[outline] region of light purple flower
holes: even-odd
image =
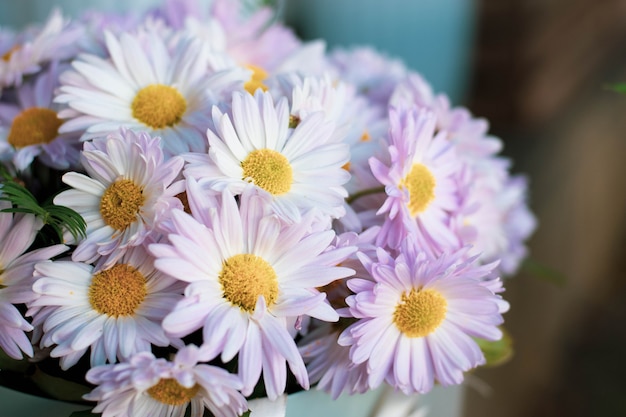
[[[341,217],[344,212],[344,198],[348,195],[343,187],[350,175],[342,168],[349,158],[349,148],[345,143],[337,143],[333,136],[334,125],[326,120],[323,112],[316,112],[301,121],[294,129],[290,128],[290,117],[287,101],[283,98],[275,104],[270,94],[259,91],[253,96],[246,93],[234,92],[232,100],[232,114],[224,114],[217,108],[213,109],[214,130],[207,130],[209,149],[209,154],[188,154],[184,156],[188,163],[184,170],[185,176],[196,179],[204,188],[220,191],[227,189],[237,195],[251,183],[280,217],[286,221],[297,222],[305,211],[315,208],[328,217],[335,218]]]
[[[121,129],[105,138],[99,138],[91,142],[85,142],[81,158],[82,164],[88,175],[72,172],[66,173],[61,179],[73,188],[57,195],[54,200],[55,204],[72,208],[84,218],[87,224],[86,238],[79,240],[72,256],[73,261],[92,263],[103,257],[100,263],[105,267],[114,263],[131,247],[141,245],[150,235],[155,233],[158,225],[172,208],[182,208],[182,203],[174,196],[182,191],[182,186],[171,185],[177,178],[183,165],[182,157],[173,157],[166,161],[160,145],[160,138],[154,138],[144,132],[136,133],[130,130]],[[65,239],[73,243],[73,237],[66,233]]]
[[[339,78],[355,85],[360,93],[367,97],[370,102],[383,108],[387,108],[391,96],[397,84],[407,76],[407,69],[402,61],[388,57],[370,47],[357,47],[350,49],[335,49],[329,56],[331,66],[335,68]]]
[[[16,88],[17,103],[0,103],[0,160],[11,160],[16,168],[20,171],[25,171],[36,157],[45,165],[60,170],[78,166],[80,147],[77,134],[58,133],[63,121],[56,116],[60,106],[53,104],[53,92],[58,85],[59,67],[55,60],[45,72],[38,73],[35,78]]]
[[[457,147],[459,157],[470,163],[478,162],[494,155],[502,149],[502,141],[498,138],[488,134],[489,123],[484,119],[474,117],[469,110],[461,106],[453,107],[445,94],[435,94],[432,88],[420,74],[411,71],[406,78],[397,84],[390,100],[391,106],[414,105],[431,110],[435,113],[436,121],[436,130],[445,131],[448,138]]]
[[[108,59],[86,53],[72,63],[73,69],[62,74],[60,91],[54,101],[70,106],[59,113],[59,117],[69,120],[60,128],[62,132],[79,131],[82,135],[82,140],[87,140],[117,131],[121,127],[148,132],[163,139],[161,144],[167,157],[190,151],[202,152],[206,150],[204,135],[210,121],[210,110],[223,90],[242,83],[248,72],[238,68],[215,72],[209,72],[209,50],[197,39],[186,37],[179,38],[171,48],[166,40],[154,30],[134,35],[127,33],[116,34],[105,32]]]
[[[516,271],[520,261],[527,253],[524,243],[536,228],[536,220],[526,204],[527,185],[524,179],[510,176],[510,161],[496,154],[503,148],[501,140],[488,134],[488,124],[486,120],[474,117],[465,107],[452,107],[446,94],[434,94],[431,86],[417,73],[410,73],[406,79],[398,84],[390,101],[393,106],[409,106],[414,105],[431,110],[435,116],[437,130],[443,132],[456,151],[457,157],[461,162],[455,176],[459,192],[459,209],[453,213],[453,217],[450,224],[461,240],[461,245],[473,245],[472,254],[480,254],[481,261],[486,263],[501,259],[497,271],[510,275]]]
[[[262,7],[247,16],[242,11],[242,3],[233,4],[230,0],[215,0],[212,5],[211,15],[223,28],[226,38],[226,51],[233,60],[258,69],[263,73],[275,75],[286,72],[303,72],[307,74],[321,74],[325,64],[325,46],[323,42],[319,41],[304,43],[295,35],[292,29],[285,26],[278,20],[273,20],[275,11],[268,7]]]
[[[204,363],[210,359],[203,348],[190,345],[178,351],[172,361],[156,357],[150,352],[138,353],[125,362],[94,367],[87,372],[86,379],[97,386],[94,390],[83,397],[87,400],[99,402],[92,412],[102,413],[103,417],[181,417],[190,408],[190,417],[202,417],[206,408],[216,417],[239,417],[248,409],[246,400],[239,391],[242,386],[241,381],[234,375],[221,368]]]
[[[330,393],[333,399],[337,399],[342,393],[355,394],[363,394],[369,390],[367,366],[365,363],[359,364],[354,364],[350,357],[350,347],[338,344],[338,339],[341,333],[342,329],[333,324],[324,323],[305,336],[300,343],[300,351],[306,363],[311,383],[316,385],[316,389]]]
[[[42,27],[33,27],[16,34],[5,31],[0,32],[0,93],[4,87],[18,86],[22,83],[23,77],[38,72],[45,63],[55,60],[60,61],[73,57],[78,51],[76,44],[83,32],[80,26],[70,24],[68,20],[64,19],[59,9],[54,9]]]
[[[90,348],[90,364],[94,366],[125,359],[136,353],[151,350],[151,345],[167,346],[177,341],[167,337],[160,323],[182,297],[183,286],[176,280],[155,269],[152,258],[143,247],[137,246],[127,251],[114,265],[99,270],[88,264],[63,260],[38,263],[35,267],[35,280],[32,288],[38,297],[29,303],[30,309],[27,314],[33,317],[33,325],[42,327],[43,333],[40,344],[43,348],[51,347],[50,356],[60,358],[61,369],[71,368]]]
[[[185,297],[164,320],[163,327],[174,336],[185,336],[202,328],[204,342],[215,356],[221,353],[221,361],[228,362],[238,354],[239,373],[244,383],[244,395],[250,395],[262,372],[268,397],[274,399],[284,392],[287,374],[287,362],[299,385],[309,388],[308,374],[286,323],[305,315],[333,322],[339,318],[317,288],[354,273],[351,269],[336,266],[354,251],[355,247],[329,248],[335,236],[333,231],[309,232],[314,216],[305,215],[300,223],[286,225],[268,211],[268,207],[251,187],[238,197],[240,208],[231,193],[224,191],[217,208],[195,218],[181,211],[174,210],[172,220],[176,232],[169,234],[169,244],[152,244],[150,249],[157,259],[155,263],[157,268],[189,284],[185,291]],[[190,200],[204,197],[189,195]]]
[[[404,108],[391,108],[389,112],[390,125],[389,138],[390,161],[388,166],[373,156],[369,161],[374,176],[386,187],[387,199],[377,213],[386,215],[378,242],[381,246],[388,245],[395,249],[411,233],[423,244],[423,249],[432,254],[438,254],[445,250],[458,248],[460,244],[450,225],[452,215],[458,207],[458,189],[455,176],[462,168],[453,146],[446,138],[444,133],[435,134],[435,120],[433,112],[411,106]]]
[[[503,300],[490,289],[497,285],[484,283],[483,279],[490,273],[494,265],[477,266],[474,258],[464,261],[466,249],[430,259],[408,240],[396,258],[379,248],[376,259],[361,255],[364,266],[370,271],[373,281],[356,278],[349,281],[348,286],[355,294],[347,299],[351,314],[359,320],[346,329],[339,338],[339,344],[350,347],[350,357],[355,364],[367,364],[369,388],[375,389],[384,381],[407,394],[428,392],[436,382],[444,386],[462,383],[464,372],[486,362],[482,352],[472,337],[497,341],[502,335],[497,326],[502,323]]]
[[[525,243],[537,226],[537,219],[527,206],[527,179],[522,176],[513,176],[507,178],[496,187],[490,187],[477,181],[474,185],[479,189],[474,190],[476,206],[475,210],[458,218],[467,227],[474,228],[474,233],[463,241],[473,245],[473,251],[480,254],[481,261],[485,263],[499,260],[498,271],[503,274],[510,276],[516,273],[522,260],[527,256],[528,251]]]

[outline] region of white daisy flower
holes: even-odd
[[[4,30],[0,31],[0,93],[3,87],[18,86],[22,83],[23,77],[38,72],[43,64],[53,60],[62,60],[67,59],[75,55],[77,51],[76,44],[84,30],[79,26],[71,26],[68,20],[64,19],[59,9],[54,9],[43,26],[24,31],[18,35]]]
[[[191,154],[184,156],[188,162],[184,174],[195,179],[204,187],[220,191],[227,188],[234,194],[239,194],[252,182],[277,214],[286,221],[297,222],[301,217],[301,213],[314,207],[324,214],[334,218],[341,217],[345,212],[343,204],[347,194],[343,186],[349,179],[349,173],[341,167],[349,161],[349,149],[347,145],[333,141],[333,125],[325,120],[324,112],[317,112],[302,120],[295,129],[290,129],[290,118],[287,100],[282,98],[275,104],[270,94],[258,90],[254,96],[238,92],[233,93],[231,117],[214,106],[213,115],[215,131],[208,130],[209,155]]]
[[[105,36],[109,59],[85,54],[72,63],[74,70],[62,74],[60,92],[55,101],[67,104],[70,108],[59,113],[59,117],[69,119],[60,131],[85,131],[82,139],[86,140],[115,131],[121,126],[136,130],[145,130],[163,139],[162,145],[167,157],[189,151],[205,151],[204,133],[210,122],[209,114],[218,94],[226,87],[235,83],[242,83],[249,71],[237,68],[209,74],[209,51],[198,39],[182,38],[170,49],[164,39],[153,32],[135,36],[125,33],[117,37],[108,31]]]
[[[325,321],[337,321],[338,315],[316,288],[352,274],[354,270],[336,266],[354,251],[354,246],[334,249],[330,246],[335,236],[332,230],[308,233],[314,216],[305,215],[300,223],[286,225],[269,212],[252,187],[240,196],[240,209],[231,193],[224,191],[219,207],[209,211],[210,222],[204,225],[193,217],[175,209],[172,219],[176,232],[169,235],[170,244],[151,244],[150,249],[157,259],[154,264],[164,272],[190,284],[185,291],[185,297],[164,320],[163,327],[174,336],[185,336],[199,329],[203,329],[203,339],[215,356],[221,353],[221,361],[228,362],[238,354],[239,373],[244,383],[244,395],[251,394],[262,373],[268,397],[273,400],[284,392],[287,376],[286,361],[300,386],[309,387],[307,371],[287,325],[299,316],[307,315]],[[201,198],[190,194],[189,199]]]
[[[60,357],[61,369],[71,368],[90,348],[90,362],[93,366],[125,359],[138,352],[149,351],[152,345],[167,346],[172,342],[161,327],[161,321],[181,297],[183,288],[178,281],[153,268],[153,259],[143,247],[133,247],[118,262],[107,269],[97,270],[92,266],[84,263],[68,261],[40,262],[35,267],[33,290],[38,297],[28,305],[32,308],[26,314],[33,316],[33,326],[42,326],[41,348],[52,347],[50,357]]]
[[[47,166],[57,169],[62,170],[78,165],[80,144],[77,133],[58,134],[63,121],[58,118],[58,106],[52,103],[54,89],[57,88],[59,67],[56,61],[50,64],[49,69],[44,72],[40,72],[32,82],[27,82],[16,88],[17,103],[0,103],[0,160],[12,160],[14,166],[20,171],[26,170],[36,157]]]
[[[182,417],[190,407],[190,417],[202,417],[206,408],[216,417],[240,417],[248,408],[245,399],[238,390],[241,389],[241,382],[237,377],[218,367],[202,363],[209,360],[204,349],[190,345],[179,350],[171,362],[155,357],[151,352],[142,352],[135,355],[127,362],[117,364],[94,367],[87,372],[86,379],[97,386],[93,391],[85,395],[85,399],[99,402],[92,412],[108,417]]]
[[[86,238],[80,240],[72,255],[72,260],[92,263],[102,256],[107,258],[102,261],[105,267],[112,264],[123,255],[128,248],[142,244],[147,237],[155,232],[158,222],[173,207],[181,208],[182,204],[175,196],[180,190],[170,186],[179,174],[183,164],[182,158],[174,157],[165,162],[159,139],[150,137],[145,131],[137,133],[123,129],[116,133],[84,144],[84,150],[81,157],[88,176],[74,172],[67,173],[62,178],[64,182],[74,188],[58,194],[54,200],[55,204],[69,207],[80,213],[87,223]],[[68,235],[66,239],[72,242],[72,237]]]

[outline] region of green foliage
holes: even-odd
[[[61,378],[50,375],[37,368],[31,378],[37,387],[53,398],[63,401],[80,402],[84,402],[82,396],[91,391],[91,389],[84,385]]]
[[[489,341],[477,338],[474,339],[478,344],[486,359],[486,363],[485,366],[492,367],[502,365],[512,358],[513,354],[513,342],[511,337],[502,327],[503,337],[497,341]]]
[[[10,357],[0,348],[0,370],[7,371],[25,372],[29,368],[30,364],[27,359],[18,360]]]
[[[47,201],[40,205],[34,195],[25,187],[18,182],[4,171],[0,183],[0,199],[11,203],[12,207],[6,208],[0,212],[25,213],[33,214],[38,217],[56,233],[59,242],[63,242],[63,235],[64,229],[67,229],[75,239],[85,236],[86,224],[82,216],[73,210],[67,207],[55,205],[51,201]]]
[[[606,89],[620,93],[625,94],[626,94],[626,83],[620,83],[616,84],[612,84],[605,86]]]
[[[566,284],[567,280],[566,276],[562,273],[547,266],[529,257],[524,260],[522,264],[522,269],[531,275],[540,279],[550,282],[559,286],[563,286]]]

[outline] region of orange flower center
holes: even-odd
[[[447,308],[447,301],[438,291],[432,290],[414,289],[407,293],[402,294],[401,302],[397,305],[393,316],[393,320],[399,330],[406,336],[411,338],[427,336],[438,328],[446,316]]]
[[[259,296],[263,295],[268,307],[273,305],[278,295],[278,283],[276,274],[272,266],[265,260],[253,254],[238,254],[224,261],[219,277],[219,281],[222,287],[224,297],[232,304],[250,313],[254,312],[257,301]]]
[[[33,107],[23,111],[15,117],[11,126],[7,139],[8,143],[17,149],[23,148],[27,146],[43,144],[47,144],[53,141],[58,135],[58,130],[63,122],[57,117],[57,113],[50,109],[46,108]]]
[[[200,388],[197,384],[190,388],[187,388],[178,383],[176,379],[172,378],[168,378],[164,379],[160,379],[158,383],[147,390],[147,393],[156,400],[164,404],[172,406],[181,406],[190,402],[197,394]]]
[[[144,300],[147,294],[146,283],[145,277],[135,268],[127,264],[118,264],[108,269],[100,272],[94,275],[88,291],[91,306],[99,313],[114,317],[125,316],[132,316],[140,305]]]

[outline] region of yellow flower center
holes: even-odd
[[[119,231],[121,231],[125,229],[136,220],[136,216],[140,211],[145,199],[141,188],[132,181],[127,179],[120,179],[110,185],[105,191],[100,202],[100,212],[104,222],[109,226]]]
[[[175,88],[167,85],[157,84],[151,84],[141,89],[135,97],[131,105],[132,113],[133,117],[142,123],[154,129],[161,129],[167,127],[171,127],[179,123],[183,116],[187,108],[187,102],[181,93]]]
[[[140,272],[130,265],[124,264],[117,264],[109,269],[100,272],[94,275],[90,286],[88,292],[90,304],[98,313],[116,317],[133,315],[145,298],[147,293],[145,277]]]
[[[446,316],[447,308],[447,302],[443,296],[437,291],[433,290],[414,289],[407,293],[402,294],[401,302],[397,305],[393,316],[393,320],[398,329],[406,336],[411,338],[427,336],[437,329]]]
[[[57,117],[57,113],[50,109],[34,107],[25,110],[15,117],[11,126],[7,139],[8,143],[17,149],[32,145],[51,143],[58,135],[58,130],[63,122]]]
[[[430,203],[434,200],[435,196],[434,192],[436,184],[435,178],[427,167],[419,163],[417,163],[412,166],[411,170],[405,178],[399,184],[400,188],[406,188],[409,192],[409,198],[408,207],[411,215],[414,217],[426,210]]]
[[[251,94],[254,94],[256,90],[260,88],[264,91],[268,91],[268,87],[263,83],[268,77],[268,73],[263,69],[257,66],[253,65],[248,65],[247,68],[251,70],[252,74],[251,79],[244,84],[244,88]]]
[[[187,388],[178,383],[176,379],[172,378],[167,378],[165,379],[161,379],[158,383],[147,390],[147,393],[156,400],[164,404],[172,406],[181,406],[190,402],[197,394],[200,388],[198,384],[197,384],[190,388]]]
[[[278,283],[276,274],[272,266],[265,260],[253,254],[238,254],[224,261],[219,277],[219,281],[222,287],[224,297],[232,304],[250,313],[254,312],[255,307],[259,296],[263,295],[268,307],[272,306],[278,295]]]
[[[5,53],[0,57],[0,60],[7,62],[9,62],[13,54],[14,53],[20,49],[20,47],[19,45],[15,45],[11,48]]]
[[[277,195],[287,193],[290,189],[293,182],[293,175],[292,168],[287,158],[279,152],[269,149],[260,149],[251,152],[241,164],[243,171],[243,179],[248,180],[272,194]]]

